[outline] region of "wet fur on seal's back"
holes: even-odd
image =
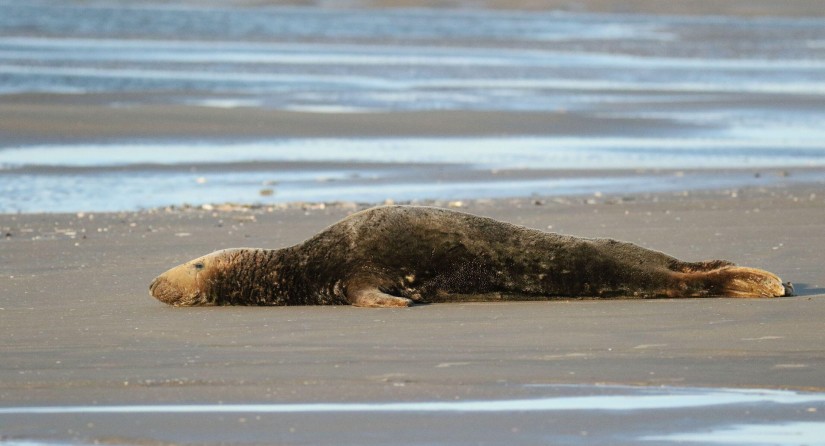
[[[403,206],[389,206],[369,209],[349,216],[306,241],[289,249],[289,254],[279,262],[282,278],[291,277],[291,298],[313,295],[324,303],[343,303],[348,281],[377,281],[380,290],[386,293],[430,302],[449,300],[449,294],[476,295],[498,292],[553,296],[648,295],[651,288],[664,287],[665,283],[652,283],[651,276],[632,274],[640,265],[653,263],[663,268],[674,266],[680,261],[663,254],[612,240],[584,239],[540,231],[473,215],[438,208]]]
[[[619,290],[621,283],[634,282],[626,270],[643,262],[654,262],[664,267],[676,260],[662,254],[649,252],[648,258],[640,259],[635,246],[606,240],[590,240],[544,232],[486,218],[442,209],[415,207],[385,207],[364,211],[341,223],[349,223],[353,235],[351,249],[357,259],[355,265],[369,265],[390,277],[416,277],[404,287],[389,283],[385,285],[388,293],[409,297],[410,291],[419,292],[423,300],[439,301],[451,294],[506,292],[548,295],[598,295],[605,291],[632,294],[649,287],[651,283],[639,283],[631,288]],[[311,250],[315,239],[311,239],[303,245]],[[380,253],[380,261],[374,261],[374,256]],[[337,232],[336,225],[329,229]]]

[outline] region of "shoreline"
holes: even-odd
[[[163,200],[150,206],[145,195],[131,197],[139,191],[134,190],[120,199],[121,208],[112,208],[108,200],[70,207],[55,204],[47,205],[48,210],[32,207],[0,212],[0,218],[18,215],[111,214],[154,212],[161,210],[206,210],[221,209],[277,211],[286,209],[361,208],[389,204],[459,207],[475,203],[485,204],[498,202],[543,204],[550,203],[614,204],[649,200],[658,201],[718,198],[736,198],[741,194],[772,197],[794,195],[793,191],[807,191],[804,196],[825,195],[825,168],[657,169],[587,169],[565,170],[543,169],[512,169],[490,170],[457,165],[401,164],[276,162],[272,163],[222,163],[188,168],[188,175],[203,187],[227,168],[239,177],[260,172],[277,177],[273,172],[290,172],[315,178],[293,182],[265,182],[249,187],[250,192],[238,195],[241,199],[203,201],[204,195],[180,193],[191,198],[178,201]],[[70,176],[139,174],[145,172],[177,174],[182,166],[130,165],[103,167],[40,167],[15,169],[10,175],[35,175],[59,178]],[[373,180],[370,173],[394,176],[391,180]],[[325,177],[330,172],[350,172],[346,178]],[[76,192],[78,203],[91,203],[81,192]],[[372,193],[362,192],[363,187],[378,188]],[[0,209],[15,208],[0,201]]]

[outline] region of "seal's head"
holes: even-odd
[[[149,287],[151,295],[162,302],[176,306],[217,305],[221,279],[225,275],[226,271],[231,269],[242,249],[228,249],[215,252],[195,259],[170,269],[153,280]]]

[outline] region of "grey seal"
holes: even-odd
[[[366,307],[403,307],[418,303],[508,300],[539,300],[563,297],[607,297],[668,298],[721,296],[734,297],[776,297],[792,294],[792,289],[771,272],[739,266],[724,260],[685,262],[659,252],[616,240],[583,238],[540,231],[470,214],[439,208],[415,206],[383,206],[368,209],[348,216],[300,244],[282,249],[235,248],[218,251],[177,266],[158,276],[150,285],[150,294],[164,303],[179,306],[210,305],[330,305],[347,304]]]

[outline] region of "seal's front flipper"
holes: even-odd
[[[353,306],[364,307],[408,307],[412,305],[413,300],[403,297],[389,295],[375,288],[362,287],[347,291],[347,297]]]

